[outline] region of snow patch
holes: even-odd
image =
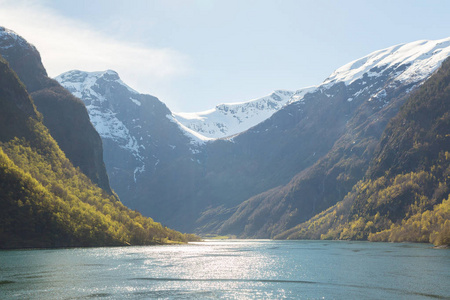
[[[294,102],[303,102],[304,100],[304,96],[309,93],[313,93],[317,91],[319,87],[315,86],[309,86],[311,87],[306,87],[298,90],[294,93],[290,99],[289,98],[288,104],[290,104]],[[328,97],[329,97],[329,95],[325,95]],[[323,92],[322,90],[321,92]]]
[[[134,173],[134,180],[135,184],[137,180],[137,176],[138,172],[139,174],[144,172],[145,170],[145,166],[144,164],[140,167],[135,168]]]
[[[166,117],[172,122],[178,125],[183,131],[186,136],[191,139],[191,144],[194,145],[201,145],[208,141],[215,140],[212,138],[206,137],[195,131],[187,127],[180,122],[172,115],[167,114]]]
[[[5,50],[15,46],[17,43],[22,46],[27,47],[31,47],[35,49],[34,45],[30,44],[23,38],[15,32],[11,30],[4,27],[0,26],[0,48],[5,49]]]
[[[132,102],[138,106],[141,106],[141,102],[138,100],[131,97],[130,98],[130,99]]]

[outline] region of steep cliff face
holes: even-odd
[[[14,32],[0,26],[0,54],[4,57],[26,87],[27,91],[31,95],[38,110],[43,116],[44,123],[61,148],[74,165],[78,167],[95,183],[108,192],[112,193],[103,160],[103,153],[101,140],[91,123],[86,109],[83,102],[73,96],[54,80],[48,77],[38,52],[36,48]]]
[[[36,121],[42,119],[42,117],[37,111],[33,103],[28,94],[23,92],[25,88],[14,73],[10,69],[7,62],[2,57],[0,60],[0,69],[1,73],[0,80],[0,107],[2,108],[0,111],[0,141],[10,141],[16,137],[23,138],[29,136],[29,119],[36,120]]]

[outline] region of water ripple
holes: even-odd
[[[348,287],[362,289],[382,290],[386,291],[395,292],[401,294],[406,294],[426,297],[438,299],[449,299],[449,297],[433,294],[427,293],[423,293],[392,288],[370,286],[360,285],[346,284],[332,283],[311,281],[299,280],[266,279],[242,279],[220,278],[164,278],[142,277],[132,278],[128,280],[159,281],[174,282],[228,282],[251,283],[278,283],[301,284],[308,284],[324,286],[329,286]]]

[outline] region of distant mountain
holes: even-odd
[[[301,89],[295,92],[291,91],[278,90],[267,96],[260,98],[240,103],[221,104],[210,110],[194,113],[173,113],[176,119],[186,127],[208,138],[222,138],[238,134],[264,121],[286,104],[301,100],[306,93],[311,93],[319,87],[313,87]],[[379,76],[381,69],[391,65],[400,64],[404,65],[411,64],[413,65],[399,75],[397,81],[418,81],[432,71],[440,60],[446,55],[447,51],[440,53],[444,47],[437,46],[430,50],[428,41],[419,41],[411,44],[394,46],[383,50],[377,51],[361,59],[354,61],[338,69],[320,85],[323,87],[342,82],[347,85],[365,76],[371,77]]]
[[[101,139],[90,122],[88,114],[84,104],[59,85],[56,81],[48,77],[37,49],[13,31],[0,27],[0,53],[8,62],[11,68],[16,72],[20,79],[25,85],[28,92],[33,98],[38,111],[42,113],[45,126],[48,127],[52,136],[74,165],[78,167],[95,183],[109,193],[112,193],[103,160],[103,153]]]
[[[22,248],[129,245],[157,244],[175,242],[185,242],[192,237],[169,229],[123,206],[114,195],[109,195],[97,186],[67,159],[42,122],[42,116],[37,110],[23,85],[4,59],[0,55],[0,149],[0,249]]]
[[[294,93],[295,92],[279,90],[265,97],[241,103],[220,104],[213,109],[207,111],[195,113],[173,113],[174,117],[184,126],[205,137],[205,140],[209,139],[214,139],[227,137],[238,134],[254,126],[268,118],[275,112],[288,103]]]
[[[172,114],[167,110],[160,110],[149,118],[153,108],[139,117],[139,122],[156,120],[147,130],[167,132],[169,126],[172,134],[159,137],[157,147],[145,146],[145,155],[154,159],[139,176],[134,185],[134,173],[138,165],[129,166],[121,179],[114,183],[115,173],[110,171],[112,185],[128,206],[180,230],[208,233],[234,234],[243,237],[272,237],[310,218],[340,201],[364,175],[383,131],[391,118],[395,116],[408,95],[423,83],[441,64],[450,52],[450,39],[435,41],[421,41],[392,47],[369,54],[338,69],[320,85],[292,93],[287,92],[275,106],[273,97],[232,105],[219,105],[215,111],[191,116]],[[99,88],[100,84],[90,81],[86,89],[77,84],[77,78],[64,80],[59,76],[58,80],[86,103],[92,118],[97,113],[89,105],[91,89],[105,99],[104,107],[111,107],[112,89]],[[120,101],[127,107],[137,106],[130,98],[132,94],[124,94]],[[138,117],[131,116],[118,118],[132,132],[132,121]],[[139,142],[153,139],[143,135],[135,138]],[[111,113],[120,117],[121,110],[115,108]],[[116,188],[126,180],[130,187]],[[109,147],[104,134],[105,154]],[[102,108],[102,115],[109,116],[109,112]],[[172,148],[180,151],[174,156]]]
[[[382,135],[364,178],[356,184],[348,195],[340,202],[309,220],[277,236],[277,238],[304,239],[312,238],[333,239],[368,239],[372,241],[411,242],[428,242],[438,245],[450,245],[450,108],[450,59],[447,59],[437,73],[415,91],[409,95],[400,111],[389,123]]]

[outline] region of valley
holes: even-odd
[[[448,217],[446,211],[449,188],[446,152],[448,141],[446,95],[448,79],[445,74],[449,64],[443,63],[450,54],[450,39],[421,41],[394,46],[377,51],[340,67],[320,84],[295,91],[277,90],[268,96],[238,103],[220,104],[208,111],[197,113],[174,113],[158,98],[134,90],[121,80],[117,72],[110,70],[96,72],[68,71],[52,79],[48,78],[36,48],[12,31],[1,29],[0,51],[24,83],[50,134],[73,165],[111,197],[118,199],[127,207],[179,231],[245,238],[311,238],[397,240],[388,235],[390,227],[407,225],[422,214],[437,214],[431,219],[433,230],[425,235],[416,230],[405,241],[429,241],[439,245],[447,243]],[[420,178],[423,171],[430,172],[429,187],[413,194],[407,188],[408,201],[401,200],[404,192],[392,196],[389,201],[399,202],[395,217],[389,215],[390,211],[380,206],[363,213],[356,208],[368,183],[363,181],[387,173],[394,177],[382,188],[394,189],[404,172],[416,172]],[[432,107],[429,113],[415,116],[424,124],[437,124],[419,129],[428,135],[426,142],[411,136],[400,138],[414,141],[416,147],[427,149],[412,156],[421,161],[415,168],[413,161],[400,165],[392,162],[395,151],[389,150],[390,156],[382,155],[384,145],[394,132],[412,129],[399,129],[407,120],[399,121],[407,106],[417,102],[416,106]],[[415,151],[405,148],[399,161],[403,161],[406,154]],[[434,97],[443,104],[439,105],[426,102]],[[402,141],[388,142],[397,150]],[[350,206],[350,214],[338,215]],[[415,94],[430,93],[419,100]],[[443,109],[443,115],[435,115],[439,108]],[[328,219],[340,216],[339,221]],[[25,63],[22,57],[31,57]]]

